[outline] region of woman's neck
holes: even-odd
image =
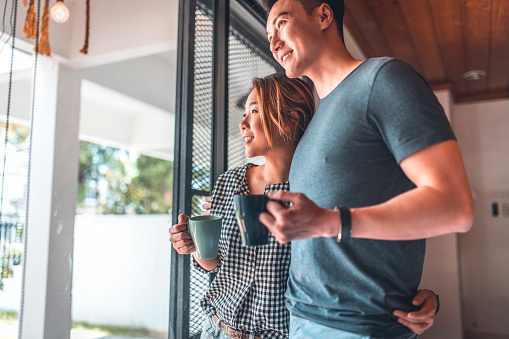
[[[264,194],[265,186],[275,184],[282,183],[288,181],[289,174],[292,158],[295,150],[295,146],[290,149],[286,149],[285,151],[276,152],[271,152],[271,154],[265,156],[265,164],[256,167],[248,168],[246,175],[247,176],[248,186],[251,194]]]
[[[293,151],[290,156],[286,155],[281,155],[278,157],[265,157],[265,164],[263,168],[263,177],[266,185],[276,184],[288,181],[289,174],[293,153]]]

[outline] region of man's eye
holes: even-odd
[[[281,28],[282,24],[283,26],[284,21],[282,20],[281,20],[277,22],[277,25],[278,29]]]

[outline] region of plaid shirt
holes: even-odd
[[[201,303],[203,310],[210,316],[215,315],[227,325],[246,331],[260,333],[263,338],[288,338],[289,326],[289,313],[286,307],[284,294],[286,290],[290,260],[290,245],[280,245],[270,233],[269,244],[262,246],[243,246],[234,211],[233,194],[249,195],[245,169],[256,166],[252,164],[248,164],[228,171],[221,175],[217,181],[212,196],[211,214],[223,216],[223,224],[218,251],[219,266],[211,272],[217,272],[216,276],[205,295]],[[265,194],[270,191],[280,190],[289,191],[289,183],[272,184],[265,187]],[[207,272],[195,262],[195,267],[203,272]]]

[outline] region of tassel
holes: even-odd
[[[27,1],[29,0],[23,0],[23,6],[26,7],[27,7]]]
[[[36,14],[34,7],[35,7],[35,0],[30,0],[30,4],[27,11],[27,14],[24,27],[23,26],[23,31],[25,34],[26,38],[31,39],[35,39],[37,35],[37,30],[38,28]],[[25,4],[28,0],[24,0],[23,4],[26,6]]]
[[[89,29],[90,9],[90,0],[87,0],[86,3],[86,28],[84,45],[80,51],[83,54],[88,54],[89,38]]]
[[[52,53],[49,40],[49,0],[46,0],[43,12],[41,27],[41,38],[35,47],[35,49],[39,54],[47,56],[51,56]]]

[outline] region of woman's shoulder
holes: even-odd
[[[216,182],[215,190],[225,191],[224,190],[230,191],[231,189],[235,190],[239,190],[243,185],[246,179],[246,170],[255,165],[247,163],[248,164],[234,168],[228,170],[219,176]]]
[[[251,163],[246,163],[248,164],[227,170],[227,171],[220,175],[218,180],[222,179],[223,180],[227,179],[236,178],[242,180],[243,180],[246,174],[247,169],[253,167],[254,167],[258,166]]]

